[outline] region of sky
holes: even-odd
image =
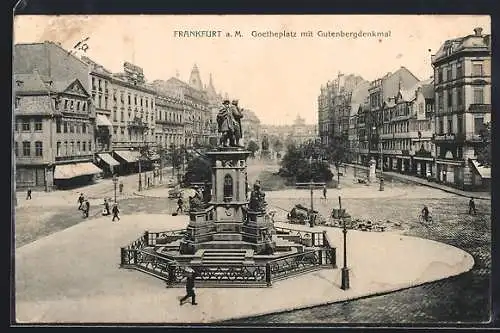
[[[113,72],[123,72],[123,63],[127,61],[142,67],[147,80],[165,80],[179,73],[181,79],[187,82],[193,65],[197,63],[203,84],[208,84],[210,72],[217,92],[227,92],[231,99],[238,99],[242,107],[253,110],[262,123],[276,125],[291,124],[299,114],[308,123],[317,123],[317,101],[321,85],[336,78],[339,73],[359,75],[370,81],[405,66],[422,81],[433,75],[430,58],[445,40],[472,34],[475,27],[482,27],[485,34],[492,33],[490,16],[424,15],[395,15],[389,16],[357,15],[153,15],[40,16],[16,16],[14,20],[14,43],[30,43],[48,40],[60,43],[68,51],[79,41],[88,37],[86,55]],[[221,37],[180,37],[175,31],[221,31]],[[352,34],[344,37],[334,36],[340,33],[381,33],[385,36],[356,37]],[[288,32],[290,37],[265,37],[268,32]],[[312,37],[300,36],[305,31],[312,31]],[[329,32],[335,33],[332,38],[324,35]],[[259,32],[260,36],[252,36],[252,32]],[[241,36],[235,36],[236,31],[241,32]]]

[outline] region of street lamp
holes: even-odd
[[[383,168],[383,158],[382,153],[383,155],[382,147],[381,136],[380,131],[381,133],[381,126],[379,126],[377,131],[378,141],[377,143],[379,152],[379,158],[380,176],[379,191],[384,191],[384,187]],[[376,131],[377,129],[376,125],[372,127],[373,131]]]
[[[114,191],[114,201],[116,204],[117,200],[117,188],[118,178],[116,174],[114,174],[113,177]]]
[[[343,241],[344,245],[343,252],[343,260],[344,262],[343,267],[341,271],[341,288],[342,290],[346,290],[350,288],[349,277],[349,270],[347,266],[347,242],[346,244],[347,238],[347,234],[346,221],[344,215],[342,211],[341,198],[341,196],[338,197],[339,201],[339,215],[343,222]]]

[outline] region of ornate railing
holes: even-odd
[[[198,281],[203,282],[203,286],[239,286],[260,287],[271,286],[273,281],[327,267],[336,268],[336,251],[327,235],[326,231],[316,232],[277,227],[276,232],[278,237],[289,239],[306,246],[306,251],[289,255],[263,263],[213,264],[198,264],[182,263],[157,254],[153,247],[174,242],[184,237],[185,229],[157,232],[145,231],[143,235],[125,247],[121,247],[121,267],[137,269],[166,281],[168,286],[176,286],[183,285],[186,281],[185,271],[188,266],[194,270]]]

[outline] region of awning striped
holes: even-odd
[[[103,172],[103,170],[99,168],[90,162],[84,162],[82,163],[76,163],[60,165],[56,165],[54,173],[54,179],[69,179],[80,176],[97,174]]]

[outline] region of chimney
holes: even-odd
[[[482,34],[482,30],[484,30],[480,27],[476,27],[474,30],[475,36],[481,36]]]

